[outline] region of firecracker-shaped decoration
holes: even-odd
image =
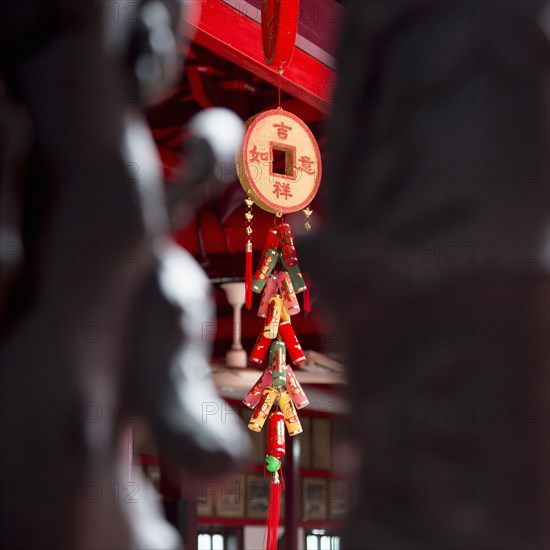
[[[283,302],[281,296],[276,293],[269,298],[268,311],[264,324],[263,333],[265,337],[272,340],[277,336],[281,322],[281,318],[283,314]]]
[[[271,414],[268,428],[267,447],[267,457],[273,457],[279,460],[285,455],[285,443],[284,420],[284,415],[280,412],[275,412]],[[267,464],[267,469],[270,471],[277,471],[274,462],[271,460],[266,460]]]
[[[260,317],[266,318],[268,313],[270,297],[277,293],[278,287],[278,281],[276,275],[270,275],[269,279],[265,285],[257,315]]]
[[[301,409],[309,405],[309,401],[302,387],[296,377],[291,367],[287,364],[286,373],[286,387],[297,409]]]
[[[248,428],[259,433],[262,429],[275,401],[278,399],[279,394],[279,390],[270,385],[264,389],[261,397],[248,424]]]
[[[290,275],[286,272],[280,272],[277,276],[277,283],[278,283],[285,308],[289,315],[295,315],[299,313],[300,309],[295,290]]]
[[[267,522],[266,548],[276,550],[280,510],[280,500],[284,485],[281,466],[281,460],[285,453],[285,426],[289,436],[296,436],[304,431],[296,411],[310,404],[307,397],[287,359],[298,365],[305,361],[305,356],[291,323],[291,315],[296,315],[300,310],[291,276],[284,264],[282,270],[275,269],[277,261],[285,257],[299,273],[297,256],[289,225],[281,223],[278,227],[274,227],[269,230],[260,264],[254,277],[253,289],[262,287],[262,294],[257,315],[265,320],[249,360],[260,365],[269,354],[269,365],[243,400],[245,405],[254,410],[248,426],[252,431],[260,432],[268,419],[268,430],[265,469],[271,477],[270,494]],[[271,261],[265,257],[276,257],[274,264],[266,267]],[[279,249],[282,242],[287,246],[285,253]],[[304,279],[299,274],[301,287],[305,287]]]
[[[252,431],[260,432],[266,423],[268,431],[265,469],[271,477],[267,525],[266,548],[276,550],[280,510],[280,500],[284,485],[281,460],[285,453],[285,427],[290,437],[303,432],[297,411],[310,404],[307,397],[287,359],[298,365],[306,359],[291,323],[291,315],[296,315],[300,310],[291,276],[284,267],[279,271],[275,264],[266,268],[266,257],[277,257],[277,261],[283,258],[283,253],[279,248],[282,243],[286,243],[285,259],[290,261],[299,272],[297,256],[289,225],[282,224],[269,230],[260,264],[256,272],[253,289],[260,285],[263,290],[257,315],[265,321],[250,356],[250,362],[261,364],[268,355],[269,365],[243,400],[245,405],[254,410],[248,426]],[[300,284],[305,286],[300,273]],[[285,237],[280,236],[284,231]]]
[[[254,386],[243,400],[243,403],[249,408],[253,409],[257,406],[266,387],[270,386],[272,381],[272,375],[270,370],[266,369],[260,377]],[[287,382],[292,388],[292,382],[289,382],[288,373],[287,374]]]
[[[296,366],[304,362],[306,358],[291,322],[292,317],[301,312],[297,294],[305,291],[307,286],[301,273],[291,227],[280,218],[276,218],[276,224],[268,230],[259,263],[250,284],[251,290],[261,295],[257,316],[263,319],[263,324],[249,359],[259,365],[269,356],[269,365],[242,402],[254,411],[247,427],[253,431],[260,432],[268,419],[268,432],[265,468],[271,477],[269,506],[268,510],[266,548],[276,550],[280,508],[280,499],[284,486],[281,467],[281,459],[284,455],[285,426],[289,436],[295,436],[303,432],[297,411],[309,405],[307,397],[288,361],[289,359]],[[249,257],[247,256],[247,274],[250,269]]]

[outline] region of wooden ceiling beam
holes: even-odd
[[[195,29],[194,41],[210,50],[221,57],[234,63],[275,86],[280,82],[276,68],[265,65],[262,51],[261,26],[257,21],[247,15],[247,10],[235,8],[222,0],[203,0],[201,14],[198,20],[187,20],[186,24]],[[334,70],[297,46],[292,61],[281,76],[281,89],[324,113],[329,113],[332,90],[335,77]],[[249,6],[244,1],[242,6]]]

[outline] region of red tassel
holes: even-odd
[[[280,502],[282,489],[278,473],[274,472],[272,475],[272,480],[270,486],[270,498],[267,519],[267,537],[266,550],[277,550],[279,521],[280,515]]]
[[[253,258],[252,249],[252,243],[249,239],[246,244],[246,256],[245,279],[245,296],[246,306],[247,310],[250,310],[252,305],[252,262]]]
[[[310,289],[311,285],[309,277],[308,277],[304,275],[305,283],[307,287],[303,294],[303,309],[305,314],[308,314],[312,312],[311,303]]]

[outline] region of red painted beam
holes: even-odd
[[[186,21],[186,23],[195,29],[195,42],[209,49],[218,55],[253,73],[273,85],[278,85],[279,76],[276,70],[266,65],[263,57],[261,33],[261,25],[246,14],[248,3],[242,2],[242,12],[221,0],[202,0],[202,12],[198,21]],[[296,47],[291,63],[285,70],[281,80],[281,89],[326,114],[330,108],[332,89],[335,78],[335,72],[322,62]]]

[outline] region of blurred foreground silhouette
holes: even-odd
[[[548,2],[358,1],[347,1],[338,57],[339,75],[329,132],[330,152],[323,190],[329,222],[309,243],[310,250],[332,251],[325,263],[310,262],[314,287],[339,327],[347,363],[354,435],[362,460],[354,488],[356,496],[345,549],[541,549],[550,547],[549,500],[550,453],[550,295],[549,278],[550,140],[550,14]]]
[[[121,466],[120,437],[128,421],[137,413],[149,423],[163,455],[176,472],[195,477],[221,475],[246,453],[247,441],[235,425],[202,420],[203,405],[219,402],[208,376],[209,350],[202,337],[203,325],[212,321],[213,310],[208,279],[189,254],[171,242],[156,148],[139,106],[166,91],[182,71],[181,9],[191,9],[193,2],[143,0],[114,2],[117,13],[109,1],[4,1],[0,8],[0,105],[2,180],[0,184],[0,437],[0,547],[8,549],[58,548],[179,548],[180,540],[163,518],[145,480],[136,477],[130,495],[125,489],[126,474]]]

